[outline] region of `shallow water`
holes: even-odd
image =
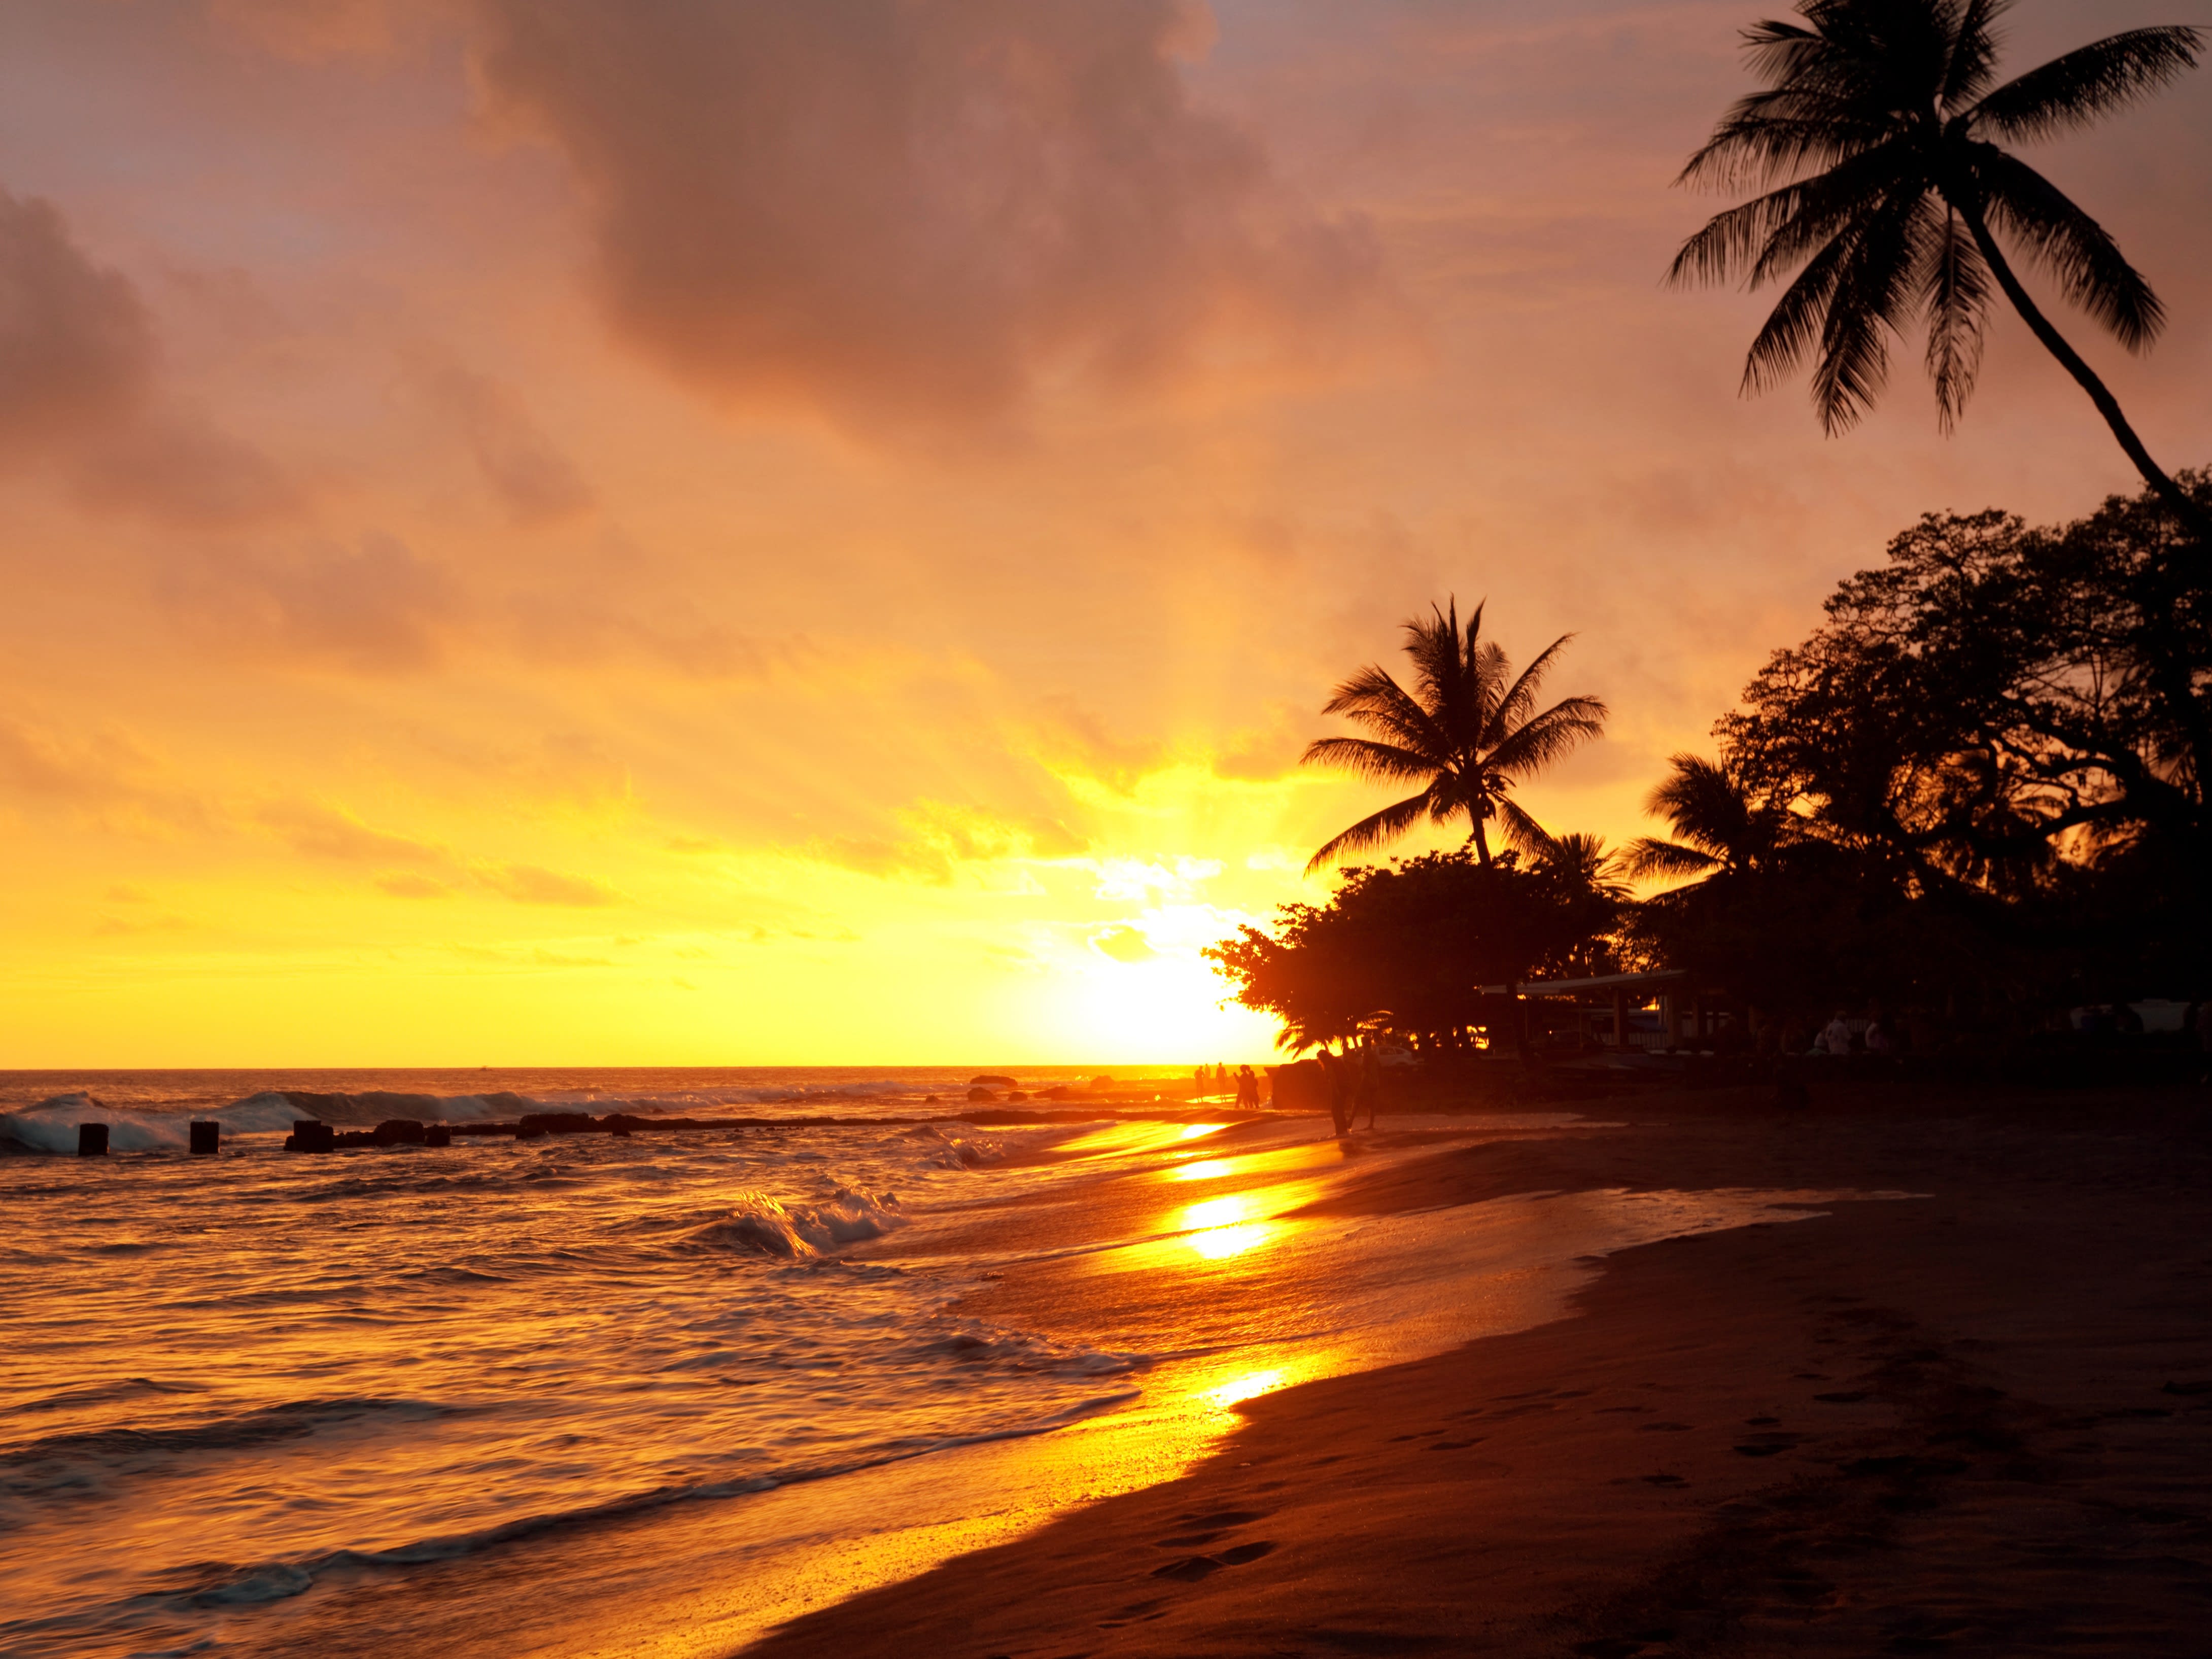
[[[997,1129],[859,1125],[285,1154],[253,1135],[213,1160],[167,1153],[0,1159],[0,1651],[19,1655],[726,1653],[780,1620],[1021,1530],[1060,1508],[1178,1473],[1230,1425],[1237,1401],[1292,1382],[1413,1356],[1554,1316],[1595,1254],[1670,1234],[1795,1212],[1805,1194],[1571,1194],[1347,1222],[1288,1214],[1355,1171],[1433,1149],[1435,1137],[1374,1137],[1355,1158],[1306,1119],[1234,1127],[1133,1122]],[[1461,1140],[1545,1127],[1462,1120]],[[989,1306],[1050,1310],[1030,1318],[981,1316]]]

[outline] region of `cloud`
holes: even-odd
[[[149,319],[133,284],[118,271],[96,265],[75,245],[58,209],[45,199],[21,199],[0,190],[0,462],[9,453],[54,444],[126,416],[134,410],[151,381],[155,343]]]
[[[1126,963],[1133,963],[1153,958],[1158,955],[1141,933],[1133,927],[1123,926],[1094,936],[1091,941],[1092,947],[1110,958]]]
[[[611,888],[587,878],[567,875],[532,865],[510,864],[483,866],[477,872],[480,879],[492,890],[519,903],[586,908],[622,903],[623,896]]]
[[[986,428],[1016,416],[1048,383],[1143,392],[1224,366],[1301,363],[1343,345],[1381,287],[1377,252],[1363,222],[1322,217],[1290,198],[1243,131],[1191,105],[1178,66],[1202,15],[1176,0],[950,0],[734,6],[711,0],[620,6],[598,0],[489,0],[478,74],[500,112],[550,137],[574,164],[594,204],[600,297],[617,331],[684,381],[743,402],[799,402],[866,432]]]
[[[388,896],[408,899],[437,898],[449,896],[452,890],[445,884],[419,874],[399,872],[378,876],[374,885]]]
[[[130,736],[112,727],[84,738],[69,738],[0,714],[0,797],[10,796],[33,805],[67,809],[112,826],[142,831],[154,824],[177,825],[204,822],[209,814],[198,796],[165,780],[160,763]]]
[[[939,884],[950,884],[963,867],[988,866],[1033,859],[1068,855],[1081,852],[1084,842],[1061,822],[1042,817],[1011,819],[949,803],[926,800],[897,813],[903,835],[827,838],[811,843],[807,852],[823,861],[866,875],[915,878]]]
[[[278,802],[263,807],[255,817],[296,851],[310,856],[360,863],[440,865],[448,861],[448,854],[434,844],[372,829],[349,813],[324,805],[304,802]]]
[[[319,542],[285,554],[243,551],[175,564],[164,574],[160,597],[208,645],[228,655],[261,656],[338,665],[370,674],[417,670],[434,665],[441,655],[441,636],[457,603],[452,583],[444,572],[389,535],[371,532],[353,546]]]
[[[232,525],[272,517],[296,507],[299,492],[272,460],[194,410],[171,405],[159,386],[158,344],[152,321],[136,286],[122,272],[96,264],[75,242],[58,208],[43,198],[19,199],[0,190],[0,469],[14,459],[41,451],[61,458],[81,503],[100,511],[134,511],[182,528]]]
[[[264,453],[222,429],[197,411],[164,408],[133,416],[84,447],[78,466],[75,489],[81,502],[97,510],[136,512],[165,524],[186,528],[222,528],[279,518],[300,507],[301,495],[289,476]]]
[[[1132,792],[1146,775],[1165,765],[1170,758],[1167,744],[1157,739],[1119,740],[1109,732],[1102,719],[1070,696],[1059,695],[1046,698],[1036,737],[1041,757],[1055,770],[1076,772],[1123,794]]]
[[[413,354],[408,364],[410,377],[424,395],[460,431],[483,478],[515,523],[526,526],[545,525],[576,516],[592,506],[592,492],[571,459],[537,424],[519,396],[509,387],[447,357],[428,352]]]

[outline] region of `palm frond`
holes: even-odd
[[[2197,64],[2204,32],[2188,26],[2165,26],[2126,31],[2071,51],[1987,93],[1967,113],[1972,126],[2014,141],[2033,141],[2087,126],[2153,94]]]
[[[1940,95],[1942,106],[1952,112],[1983,93],[1993,77],[1996,42],[1993,26],[1999,16],[2010,9],[2011,0],[1968,0],[1952,30],[1952,42]]]
[[[1672,879],[1711,874],[1722,867],[1723,860],[1697,848],[1651,837],[1640,837],[1628,844],[1621,854],[1621,865],[1627,875],[1635,879]]]
[[[1835,292],[1825,313],[1820,359],[1814,374],[1813,398],[1825,431],[1831,436],[1850,428],[1871,408],[1887,379],[1887,337],[1898,334],[1909,316],[1912,272],[1919,262],[1915,230],[1923,226],[1932,230],[1932,215],[1919,191],[1893,194],[1866,222],[1863,232],[1841,263]]]
[[[1840,277],[1861,237],[1854,231],[1838,235],[1813,258],[1778,301],[1747,352],[1740,389],[1745,396],[1765,391],[1790,376],[1822,332]]]
[[[1928,329],[1925,362],[1936,390],[1941,428],[1948,433],[1954,428],[1972,392],[1982,357],[1984,323],[1991,277],[1978,248],[1958,216],[1946,210],[1941,229],[1927,251],[1917,284],[1924,295]]]
[[[1559,653],[1575,637],[1572,634],[1562,635],[1531,660],[1498,699],[1492,714],[1492,726],[1505,729],[1525,720],[1534,708],[1536,694]],[[1486,741],[1496,741],[1486,733]]]
[[[1346,853],[1364,850],[1388,843],[1415,825],[1425,817],[1437,817],[1431,792],[1424,793],[1395,803],[1354,823],[1323,845],[1313,856],[1304,870],[1309,876],[1327,866]]]
[[[1407,748],[1364,738],[1333,736],[1312,741],[1301,757],[1301,764],[1322,765],[1373,780],[1403,781],[1414,778],[1433,778],[1440,768],[1432,757]]]
[[[1609,711],[1601,699],[1587,696],[1569,697],[1519,726],[1488,751],[1484,759],[1485,770],[1510,778],[1540,770],[1584,743],[1601,736],[1604,721]]]
[[[1646,812],[1669,823],[1678,841],[1721,862],[1740,855],[1748,842],[1753,810],[1735,777],[1723,765],[1690,752],[1679,752],[1669,757],[1669,775],[1653,788],[1645,803]]]
[[[1504,838],[1512,847],[1541,856],[1557,846],[1555,840],[1532,816],[1509,798],[1500,796],[1493,803],[1493,815],[1500,823]]]
[[[1379,666],[1369,665],[1340,684],[1322,708],[1322,714],[1341,714],[1405,747],[1433,755],[1441,765],[1452,750],[1449,738],[1438,726],[1429,710]]]
[[[1992,145],[1977,143],[1971,148],[1976,179],[1982,188],[1991,227],[2007,233],[2028,250],[2032,260],[2052,277],[2066,298],[2100,322],[2130,352],[2142,350],[2154,340],[2164,324],[2163,307],[2144,276],[2128,264],[2106,231],[2036,170]]]

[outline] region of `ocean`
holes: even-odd
[[[996,1125],[962,1121],[969,1069],[0,1074],[0,1652],[9,1656],[722,1654],[809,1610],[1038,1525],[1057,1511],[1177,1474],[1219,1443],[1242,1401],[1302,1380],[1386,1364],[1557,1316],[1604,1252],[1678,1233],[1808,1213],[1818,1194],[1547,1194],[1416,1214],[1321,1218],[1308,1206],[1390,1163],[1510,1136],[1571,1132],[1567,1114],[1392,1121],[1349,1143],[1310,1116],[1191,1121],[1188,1074],[1135,1074],[1094,1089],[1095,1067],[1025,1073],[1022,1091],[1073,1090],[1063,1121]],[[293,1090],[325,1097],[325,1120],[359,1127],[403,1115],[466,1125],[540,1110],[835,1121],[519,1138],[286,1153]],[[184,1153],[194,1117],[226,1125],[219,1156]],[[109,1157],[74,1157],[77,1122],[111,1124]]]

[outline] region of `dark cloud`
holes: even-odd
[[[151,380],[155,353],[154,333],[136,289],[123,274],[95,264],[73,243],[60,212],[47,200],[18,198],[0,190],[0,458],[69,440],[130,415]]]
[[[811,0],[805,5],[728,5],[719,0],[484,0],[490,31],[479,61],[483,82],[503,108],[550,133],[594,197],[603,297],[619,330],[694,385],[743,398],[796,399],[868,429],[988,424],[1012,416],[1041,386],[1071,381],[1110,389],[1157,387],[1200,365],[1279,363],[1341,342],[1377,284],[1376,254],[1363,224],[1321,218],[1289,198],[1243,131],[1190,105],[1177,64],[1200,16],[1175,0]]]
[[[78,462],[76,487],[80,501],[100,510],[136,513],[178,529],[222,529],[283,517],[300,505],[300,495],[289,477],[268,456],[193,413],[165,410],[138,415],[85,447]]]
[[[440,355],[421,352],[409,362],[410,375],[427,398],[460,432],[485,481],[516,524],[537,526],[574,517],[591,507],[593,494],[570,458],[544,434],[514,389]]]
[[[270,518],[297,506],[296,490],[272,460],[192,410],[172,405],[161,393],[156,332],[137,289],[124,273],[96,264],[74,241],[60,210],[44,199],[20,199],[0,191],[0,465],[40,451],[60,455],[81,501],[97,509],[136,512],[176,528],[227,526]]]
[[[270,658],[375,673],[415,671],[434,665],[458,599],[445,572],[387,534],[370,533],[352,547],[319,543],[287,555],[243,553],[178,564],[167,574],[160,590],[162,599],[206,646],[228,655]]]

